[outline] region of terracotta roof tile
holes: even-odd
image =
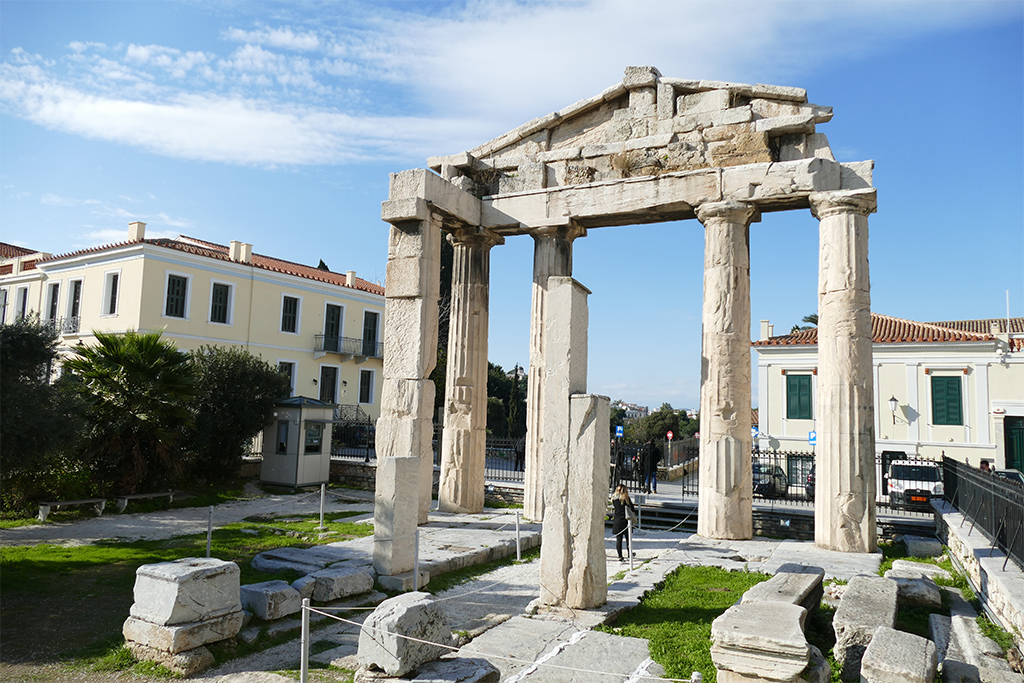
[[[32,254],[39,253],[38,251],[6,243],[0,242],[0,258],[16,258]]]
[[[1007,318],[990,318],[984,319],[953,321],[937,322],[929,323],[931,324],[967,332],[971,332],[983,334],[989,334],[993,323],[998,325],[999,334],[1005,334],[1007,331]],[[1009,318],[1010,335],[1024,334],[1024,317]]]
[[[956,329],[936,323],[924,323],[871,313],[873,343],[954,342],[991,341],[995,338],[986,330],[984,333]],[[796,332],[753,342],[753,346],[817,345],[817,328]]]

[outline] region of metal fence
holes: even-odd
[[[942,463],[945,498],[988,538],[993,546],[1001,550],[1020,567],[1024,570],[1024,486],[997,475],[986,473],[944,456]]]

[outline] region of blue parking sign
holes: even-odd
[[[618,425],[616,427],[615,435],[618,439],[619,438],[623,437],[624,433],[624,429],[622,425]]]
[[[809,445],[813,445],[812,446],[816,444],[816,431],[810,431],[808,434],[808,439]]]

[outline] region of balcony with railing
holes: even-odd
[[[383,358],[383,343],[354,338],[318,334],[314,336],[314,353],[334,353],[345,357],[360,358]]]
[[[55,318],[43,321],[43,325],[54,330],[61,335],[74,335],[78,334],[80,327],[80,317],[74,316],[75,317]]]

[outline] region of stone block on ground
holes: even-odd
[[[308,574],[300,578],[290,584],[299,593],[300,599],[312,599],[314,589],[316,584],[316,580],[313,574]]]
[[[914,557],[935,557],[943,554],[943,544],[938,540],[934,538],[910,535],[904,535],[903,539],[906,549],[908,555]]]
[[[158,650],[173,654],[185,652],[207,644],[234,637],[240,631],[243,619],[242,610],[218,617],[188,624],[163,625],[130,616],[124,623],[122,631],[126,641],[137,643]]]
[[[755,602],[784,602],[802,606],[810,613],[819,608],[823,595],[823,585],[824,569],[794,564],[783,564],[772,578],[754,586],[743,594],[740,603]]]
[[[365,620],[360,631],[358,655],[360,667],[380,670],[391,676],[402,676],[416,669],[424,663],[437,659],[449,651],[452,635],[446,617],[439,604],[428,594],[420,592],[411,592],[386,600]]]
[[[779,602],[749,602],[732,606],[713,621],[711,631],[711,656],[716,668],[749,677],[779,680],[795,680],[810,662],[810,647],[802,631],[807,612],[802,606]]]
[[[361,568],[345,567],[347,568],[331,568],[319,571],[311,575],[315,580],[312,597],[316,602],[324,602],[372,591],[374,580],[372,569],[368,571]]]
[[[886,577],[896,581],[898,592],[898,602],[900,606],[917,607],[924,607],[932,609],[940,609],[942,604],[941,593],[933,580],[927,577],[911,578],[891,576],[891,571],[886,571]]]
[[[934,580],[939,579],[950,581],[952,578],[949,572],[942,568],[934,564],[904,560],[894,560],[891,569],[886,571],[886,577],[905,577],[912,578],[920,576],[926,576]]]
[[[936,647],[930,640],[908,633],[882,626],[877,629],[863,655],[860,671],[860,680],[864,683],[934,683],[937,667]]]
[[[416,588],[420,588],[428,584],[430,577],[428,572],[421,569],[419,573],[419,580],[414,587],[414,571],[409,571],[398,574],[387,576],[378,576],[377,581],[382,589],[391,592],[405,592],[412,591]]]
[[[438,660],[424,664],[418,670],[416,676],[410,679],[417,683],[498,683],[500,676],[500,671],[486,659],[469,657],[445,657]]]
[[[244,607],[252,612],[256,618],[267,621],[274,620],[299,612],[301,608],[301,599],[298,591],[285,581],[277,580],[263,582],[241,586],[240,590],[241,600]]]
[[[859,678],[861,659],[874,634],[880,626],[891,628],[895,625],[898,597],[898,589],[895,581],[877,576],[854,576],[848,584],[833,619],[833,628],[837,637],[833,655],[842,668],[841,678],[847,681]]]
[[[234,563],[212,558],[184,558],[175,561],[144,565],[137,569],[134,590],[135,601],[130,610],[131,616],[156,624],[167,625],[192,623],[225,615],[239,610],[239,567]]]
[[[204,647],[199,647],[186,652],[172,654],[139,643],[128,641],[126,645],[131,653],[137,658],[144,661],[151,661],[162,665],[171,671],[185,677],[189,677],[210,667],[215,663],[215,659],[208,649]]]

